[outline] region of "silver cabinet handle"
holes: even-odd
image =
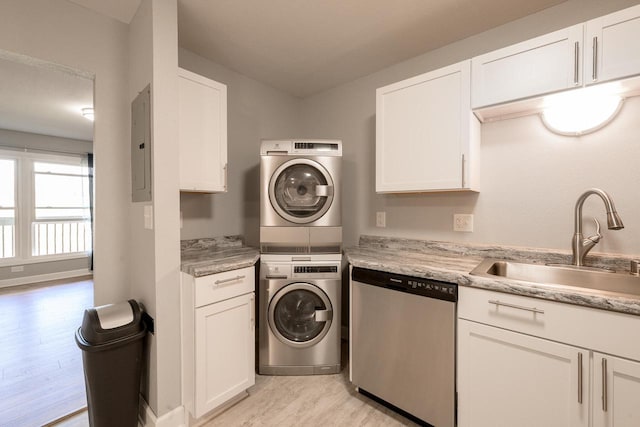
[[[607,413],[607,402],[608,398],[607,394],[607,359],[603,357],[602,362],[602,410]]]
[[[596,36],[594,37],[593,38],[593,53],[592,74],[592,81],[596,81],[598,77],[597,67],[598,61],[597,56],[598,58],[598,37]]]
[[[287,279],[287,276],[285,275],[266,275],[265,279]]]
[[[247,276],[241,275],[232,278],[220,280],[216,280],[214,283],[216,286],[225,284],[229,284],[229,283],[244,279]]]
[[[225,163],[224,168],[223,166],[224,174],[224,187],[223,185],[224,190],[227,190],[228,178],[228,163]]]
[[[255,299],[254,295],[251,295],[250,304],[250,326],[249,330],[252,331],[254,330],[255,318],[255,302],[254,304]]]
[[[528,307],[507,303],[505,303],[498,300],[488,300],[488,303],[496,305],[497,307],[502,306],[517,309],[531,312],[540,314],[544,314],[544,310],[538,309],[535,307]]]
[[[579,352],[578,355],[578,403],[581,404],[583,403],[583,356],[581,352]]]
[[[574,44],[574,85],[577,85],[579,82],[579,43],[577,40]]]
[[[461,162],[462,168],[461,175],[462,183],[461,188],[464,188],[465,186],[465,156],[466,155],[462,154]]]

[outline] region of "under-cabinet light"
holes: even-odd
[[[575,136],[587,134],[595,131],[603,127],[613,119],[621,108],[623,98],[618,95],[619,91],[615,85],[600,85],[597,86],[574,90],[549,96],[545,100],[545,107],[541,114],[542,121],[549,130],[562,135]]]
[[[88,107],[86,108],[82,108],[81,113],[83,117],[89,120],[94,121],[94,110],[92,107]]]

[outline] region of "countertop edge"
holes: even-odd
[[[564,289],[502,278],[491,279],[472,275],[468,273],[472,268],[465,268],[467,272],[448,269],[429,264],[428,255],[424,255],[423,261],[418,265],[408,261],[400,266],[376,260],[373,255],[354,254],[353,252],[362,248],[346,248],[345,253],[346,261],[355,267],[366,268],[381,271],[454,283],[462,286],[482,289],[516,295],[525,296],[625,314],[640,316],[640,299],[618,295],[602,295],[576,289]],[[474,257],[454,257],[450,255],[439,258],[458,259],[463,266],[478,263],[482,260]],[[401,257],[397,251],[393,251],[393,257]],[[377,249],[383,256],[385,250]],[[366,249],[371,251],[371,247]]]

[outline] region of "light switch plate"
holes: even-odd
[[[144,228],[147,229],[153,229],[153,206],[151,205],[145,205],[144,208]]]
[[[454,214],[454,218],[453,229],[454,231],[467,232],[473,232],[473,214]]]

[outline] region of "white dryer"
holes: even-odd
[[[261,256],[259,291],[259,314],[260,315],[258,369],[259,374],[278,375],[306,375],[339,373],[341,368],[340,334],[341,326],[340,316],[341,298],[341,265],[340,254],[335,255],[314,255],[312,260],[308,257],[300,257],[306,260],[291,261],[297,257],[281,255],[266,255]]]
[[[341,194],[340,190],[342,145],[340,140],[263,140],[261,146],[260,235],[261,253],[340,253],[342,238],[341,207]]]

